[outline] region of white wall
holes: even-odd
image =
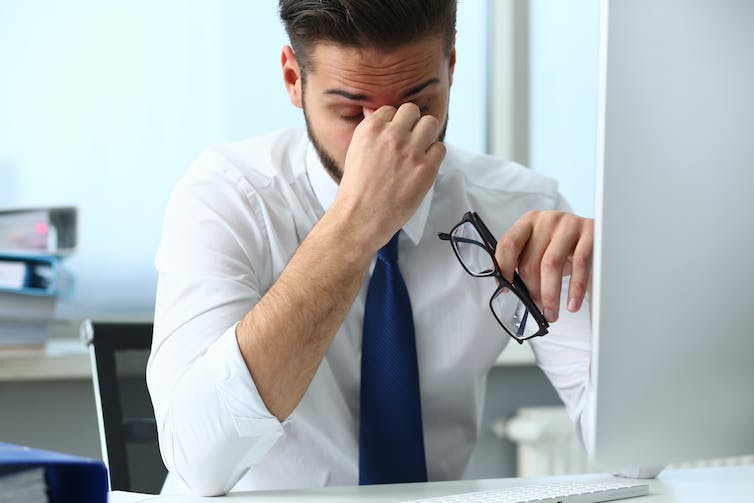
[[[529,166],[558,179],[561,191],[573,206],[575,213],[585,216],[594,216],[594,176],[596,163],[597,87],[599,30],[599,0],[530,0],[529,48],[530,52],[529,101]]]
[[[126,2],[31,0],[27,2],[0,2],[0,201],[0,206],[77,204],[81,212],[81,247],[67,262],[77,279],[75,298],[64,305],[63,314],[71,316],[152,312],[156,279],[153,263],[164,205],[174,183],[202,149],[215,142],[240,139],[282,127],[304,124],[301,113],[286,100],[279,69],[279,53],[287,38],[276,14],[277,2],[233,0],[137,0]],[[459,7],[456,74],[452,94],[447,141],[474,150],[484,149],[486,70],[486,1],[461,1]]]

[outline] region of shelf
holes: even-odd
[[[91,379],[91,370],[88,350],[84,343],[78,338],[51,338],[44,347],[38,349],[20,350],[0,350],[0,382],[17,381],[70,380]],[[528,344],[521,345],[511,342],[497,359],[495,366],[518,366],[535,365],[535,359],[533,353]]]
[[[91,370],[88,349],[79,338],[57,339],[52,338],[43,346],[38,349],[18,350],[0,350],[0,382],[21,381],[66,380],[91,379]]]

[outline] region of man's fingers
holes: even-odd
[[[392,123],[403,131],[412,131],[421,117],[421,113],[419,107],[415,104],[411,102],[407,102],[402,104],[397,110],[392,119]]]
[[[559,316],[563,276],[570,273],[571,277],[568,294],[567,309],[572,312],[580,309],[591,277],[593,237],[593,221],[558,212],[547,211],[543,212],[531,211],[520,218],[499,240],[495,255],[503,275],[508,281],[512,280],[513,272],[517,269],[529,292],[532,299],[542,310],[547,320],[553,323]]]
[[[541,265],[543,257],[550,242],[550,234],[542,232],[538,229],[536,225],[532,225],[533,230],[530,238],[519,258],[519,262],[517,267],[519,275],[527,287],[530,296],[540,309],[544,309],[541,296],[542,288],[541,279],[542,270]]]
[[[593,237],[591,233],[579,240],[573,253],[571,265],[571,276],[568,294],[567,309],[572,312],[576,312],[580,309],[588,287],[592,269],[593,241]]]
[[[428,115],[422,116],[419,107],[411,102],[403,103],[398,109],[391,106],[383,106],[376,110],[366,107],[362,108],[366,123],[370,124],[374,127],[380,124],[390,127],[391,134],[398,136],[401,141],[405,141],[424,152],[428,149],[431,144],[439,138],[439,123],[435,117]],[[378,127],[377,131],[383,129]]]
[[[385,105],[376,110],[369,109],[366,107],[362,107],[362,113],[364,114],[365,120],[362,122],[366,122],[368,117],[368,121],[387,123],[392,121],[397,112],[397,108],[387,105]]]
[[[571,254],[579,238],[578,229],[570,225],[556,230],[554,235],[542,257],[541,264],[541,300],[544,314],[549,323],[556,321],[559,316],[562,281],[568,262],[568,258]]]
[[[426,153],[428,165],[434,167],[435,175],[439,168],[439,167],[444,158],[446,154],[446,146],[442,142],[436,141],[429,146]],[[434,182],[434,177],[432,177],[431,182]]]
[[[423,150],[427,150],[431,144],[437,140],[440,132],[439,121],[434,116],[428,115],[423,115],[418,121],[414,127],[412,134],[412,142],[416,142],[416,145]]]
[[[512,227],[499,239],[497,246],[495,256],[504,278],[512,283],[514,272],[519,262],[519,258],[528,242],[532,234],[533,228],[530,216],[526,214],[514,223]]]

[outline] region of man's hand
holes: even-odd
[[[563,212],[549,211],[530,211],[520,218],[499,240],[496,251],[496,258],[506,279],[511,281],[516,268],[526,285],[533,300],[543,311],[547,320],[552,323],[557,320],[560,307],[560,297],[563,276],[571,275],[567,308],[571,313],[579,310],[591,281],[594,221]]]
[[[412,103],[405,103],[397,109],[390,106],[384,106],[374,111],[364,108],[365,119],[356,127],[345,160],[344,172],[336,200],[333,207],[357,224],[364,231],[363,242],[371,253],[386,243],[412,215],[433,183],[446,152],[445,146],[437,140],[441,126],[435,117],[428,115],[422,116],[418,107]]]

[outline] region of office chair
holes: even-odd
[[[155,494],[159,493],[167,473],[159,451],[156,423],[150,397],[146,385],[146,364],[150,351],[153,327],[152,323],[116,323],[85,320],[81,327],[81,337],[89,347],[91,362],[95,399],[98,415],[99,433],[103,459],[109,470],[110,489]]]

